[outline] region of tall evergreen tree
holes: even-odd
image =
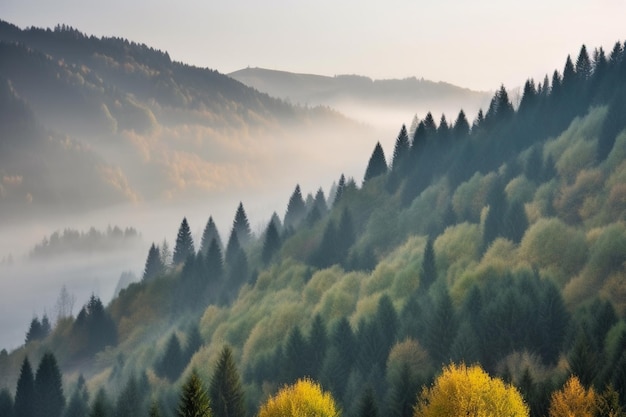
[[[88,402],[89,398],[84,378],[83,378],[82,373],[79,377],[76,388],[71,396],[64,414],[64,417],[87,417],[89,411],[89,407]]]
[[[157,364],[155,368],[158,374],[167,378],[173,382],[177,380],[181,373],[186,363],[180,343],[180,341],[175,333],[171,335],[168,341],[165,352]]]
[[[251,241],[252,235],[248,219],[244,208],[241,201],[237,209],[233,223],[233,229],[237,234],[238,241],[242,248],[246,248]]]
[[[307,375],[308,375],[315,380],[318,380],[321,369],[326,353],[328,347],[327,332],[325,323],[319,314],[314,317],[310,333],[307,339],[307,348],[308,352],[306,361]]]
[[[357,417],[378,417],[379,414],[374,393],[371,387],[368,387],[363,394],[359,404],[358,412]]]
[[[165,268],[163,263],[161,259],[159,248],[158,249],[154,243],[152,243],[147,257],[143,275],[142,280],[144,281],[148,281],[161,275],[165,272]]]
[[[27,335],[26,333],[25,344],[34,341],[43,339],[43,332],[41,323],[38,317],[34,317],[31,321]]]
[[[453,132],[454,136],[458,139],[466,137],[470,132],[470,126],[465,114],[463,110],[461,109],[454,124],[453,128]]]
[[[35,386],[34,381],[35,381],[31,365],[27,357],[25,357],[21,367],[16,389],[14,405],[15,417],[35,417]]]
[[[210,406],[210,402],[203,384],[199,377],[197,371],[193,370],[191,374],[183,386],[179,401],[177,412],[177,417],[212,417],[212,412]]]
[[[576,76],[579,82],[584,82],[590,79],[593,71],[591,62],[585,45],[583,44],[581,48],[577,59],[575,68]]]
[[[419,390],[419,385],[414,375],[412,375],[409,365],[404,363],[399,374],[394,381],[391,381],[391,391],[388,404],[388,414],[392,417],[412,417],[414,404]]]
[[[5,388],[0,390],[0,416],[5,417],[14,417],[14,408],[13,399],[8,389]]]
[[[286,229],[296,229],[304,219],[306,215],[306,208],[305,203],[302,197],[301,190],[299,184],[296,187],[289,200],[286,212],[284,219],[283,224]]]
[[[207,254],[212,241],[214,238],[222,250],[222,242],[218,230],[211,215],[208,220],[202,235],[200,251],[205,257]]]
[[[387,165],[383,149],[378,141],[368,163],[366,171],[364,177],[364,183],[373,178],[387,173]]]
[[[184,363],[189,363],[193,355],[201,348],[204,343],[199,330],[198,325],[193,325],[188,332],[187,337],[187,341],[184,354]]]
[[[302,377],[306,377],[303,365],[303,358],[306,357],[307,345],[299,326],[296,326],[292,328],[288,335],[283,348],[284,356],[282,368],[283,375],[281,382],[288,384],[293,383]]]
[[[568,94],[572,92],[572,88],[576,83],[576,75],[575,68],[570,55],[568,55],[566,61],[563,72],[562,82],[561,85],[564,93]]]
[[[219,282],[222,279],[224,271],[224,262],[221,247],[219,243],[215,237],[211,241],[205,257],[206,268],[209,280],[215,283]]]
[[[450,132],[450,127],[445,116],[445,114],[442,114],[437,132],[437,137],[440,142],[443,143],[448,139]]]
[[[394,172],[400,170],[408,157],[410,146],[409,138],[407,130],[405,125],[403,124],[395,142],[391,168]]]
[[[437,126],[434,117],[433,117],[431,112],[428,112],[425,117],[423,122],[425,130],[426,136],[429,138],[431,138],[436,134],[437,130]]]
[[[313,207],[314,210],[317,210],[320,216],[324,216],[327,212],[328,208],[325,196],[323,191],[321,187],[320,187],[316,193],[314,200]],[[280,232],[280,228],[277,228],[277,231]]]
[[[444,288],[435,296],[433,308],[427,318],[427,322],[426,331],[424,335],[424,344],[435,362],[441,364],[449,362],[449,355],[452,344],[456,336],[458,326],[458,322],[452,301],[447,289]]]
[[[332,205],[334,206],[338,204],[341,200],[346,186],[346,180],[344,174],[341,174],[337,187],[333,201]]]
[[[519,107],[519,114],[527,114],[532,110],[536,108],[537,98],[538,94],[535,85],[534,80],[529,79],[525,82],[523,90],[522,97]]]
[[[430,236],[429,236],[424,250],[422,262],[422,268],[421,281],[420,285],[424,291],[428,290],[432,284],[436,281],[437,277],[437,273],[435,259],[434,246],[434,239]]]
[[[246,413],[244,394],[240,379],[230,347],[224,346],[222,351],[212,378],[209,390],[209,396],[213,413],[217,417],[245,417]]]
[[[182,221],[177,235],[175,247],[173,255],[173,264],[178,265],[182,264],[186,260],[189,255],[195,255],[195,250],[191,233],[186,217]]]
[[[168,240],[164,238],[159,248],[160,259],[165,271],[166,271],[171,267],[173,254],[172,253],[169,245],[167,241]]]
[[[56,359],[52,353],[49,352],[44,354],[37,370],[34,382],[35,392],[35,416],[42,417],[61,417],[65,406],[65,399],[63,391],[61,374],[58,367]]]
[[[279,234],[274,224],[274,222],[270,221],[266,229],[262,252],[262,259],[264,263],[268,264],[271,260],[274,255],[280,248],[281,243]]]
[[[97,393],[95,398],[90,408],[89,417],[109,417],[113,415],[111,408],[107,395],[105,390],[101,388]]]

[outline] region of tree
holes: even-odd
[[[338,408],[331,394],[323,391],[320,385],[308,379],[301,379],[294,384],[282,388],[275,396],[271,397],[261,406],[258,417],[272,417],[295,416],[318,417],[339,417],[340,413]]]
[[[159,408],[158,402],[155,399],[153,402],[152,400],[149,410],[149,417],[161,417],[161,414]]]
[[[153,279],[164,273],[165,269],[164,265],[161,259],[159,248],[153,243],[152,243],[147,257],[142,280],[144,281],[148,281]]]
[[[220,236],[216,226],[212,217],[210,216],[205,227],[201,240],[200,253],[206,256],[209,250],[211,244],[214,239],[222,250],[222,244]]]
[[[591,62],[585,45],[583,44],[581,48],[576,62],[575,71],[577,77],[580,82],[584,82],[590,79],[592,75],[593,70]]]
[[[596,395],[592,387],[587,391],[580,383],[577,377],[571,376],[561,390],[552,393],[549,410],[549,417],[569,417],[573,416],[580,417],[594,417],[596,410]]]
[[[408,157],[410,146],[409,138],[406,127],[403,123],[395,143],[391,168],[394,172],[400,170]]]
[[[185,262],[185,261],[189,255],[195,255],[195,251],[190,229],[187,220],[185,216],[182,221],[177,235],[176,242],[173,255],[173,265],[179,265]]]
[[[117,342],[117,331],[115,323],[105,309],[100,299],[92,294],[87,304],[81,310],[77,316],[72,328],[72,333],[78,354],[92,355],[109,345],[115,345]]]
[[[428,290],[432,284],[436,281],[437,277],[437,273],[435,260],[435,256],[433,244],[434,244],[434,239],[429,236],[425,247],[422,261],[422,265],[421,286],[424,291]]]
[[[22,364],[19,377],[17,383],[14,405],[15,417],[35,417],[35,412],[34,406],[35,404],[35,388],[33,371],[27,356],[25,357]]]
[[[217,239],[215,237],[211,242],[205,257],[206,268],[209,279],[213,282],[219,282],[223,276],[224,270],[224,263],[221,246]]]
[[[43,338],[43,334],[41,322],[39,321],[38,317],[34,317],[31,321],[27,335],[26,333],[25,344],[36,340],[40,340]]]
[[[73,393],[69,400],[68,405],[65,411],[64,417],[86,417],[89,411],[88,402],[89,397],[88,394],[82,373],[79,377],[76,388]]]
[[[305,203],[302,197],[300,186],[296,184],[296,187],[289,200],[286,213],[284,219],[283,224],[286,229],[296,229],[304,219],[306,215],[306,208]]]
[[[111,406],[107,397],[105,390],[101,388],[97,393],[95,398],[93,402],[89,413],[89,417],[107,417],[112,415]]]
[[[360,401],[358,411],[358,417],[378,417],[378,409],[374,395],[373,390],[369,386],[365,391]]]
[[[516,417],[529,416],[529,411],[520,394],[515,387],[505,383],[500,378],[492,378],[481,368],[477,365],[470,366],[450,364],[443,369],[443,373],[438,377],[430,388],[424,388],[415,407],[414,417],[474,416],[495,417],[505,416]]]
[[[346,186],[346,180],[344,174],[341,174],[336,190],[332,205],[333,206],[337,205],[341,200]]]
[[[179,401],[177,413],[177,417],[209,417],[213,415],[210,407],[210,402],[203,384],[196,370],[193,370],[191,374],[183,386]]]
[[[216,417],[245,417],[246,413],[244,394],[238,371],[235,364],[230,347],[224,346],[222,351],[212,378],[209,390],[209,396],[213,412]]]
[[[49,352],[44,354],[37,370],[34,382],[35,392],[35,415],[41,417],[61,417],[65,404],[65,399],[63,391],[61,374],[58,367],[56,359],[52,353]]]
[[[162,243],[160,247],[159,246],[159,251],[161,262],[165,270],[167,270],[171,267],[172,261],[172,257],[173,255],[170,249],[170,247],[167,241],[168,240],[164,238]]]
[[[67,286],[63,285],[60,292],[55,305],[56,316],[57,322],[67,317],[71,317],[73,313],[73,308],[75,303],[76,297],[68,293]]]
[[[456,120],[452,129],[454,136],[458,139],[466,137],[470,132],[470,126],[465,114],[463,110],[460,110]]]
[[[387,173],[387,169],[388,169],[383,149],[378,141],[369,160],[366,171],[364,177],[364,183],[373,178]]]
[[[163,356],[155,368],[159,375],[166,377],[172,382],[177,380],[184,367],[185,363],[181,346],[178,338],[174,332],[169,338],[166,349]]]
[[[266,229],[262,252],[262,259],[265,264],[269,263],[274,255],[280,248],[281,243],[279,234],[274,223],[275,222],[270,221]]]
[[[233,229],[237,234],[238,241],[242,248],[246,248],[251,241],[252,235],[250,227],[246,213],[241,201],[237,209],[233,223]]]
[[[5,389],[0,390],[0,416],[5,417],[14,417],[14,408],[13,399],[8,389],[4,388]]]

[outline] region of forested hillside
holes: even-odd
[[[77,315],[60,317],[46,335],[0,357],[1,410],[19,410],[26,398],[48,405],[39,392],[58,392],[62,381],[46,382],[39,370],[34,378],[31,364],[39,363],[42,375],[63,373],[62,392],[49,403],[65,399],[55,416],[66,415],[191,415],[192,410],[209,408],[213,416],[274,416],[310,403],[317,415],[372,416],[480,415],[472,407],[500,408],[492,415],[548,416],[584,415],[623,416],[626,401],[626,44],[618,42],[611,52],[582,50],[542,81],[527,80],[518,109],[513,106],[504,85],[497,90],[488,108],[471,123],[461,109],[454,121],[425,114],[411,138],[402,125],[393,150],[387,158],[381,145],[376,145],[360,179],[340,177],[332,191],[294,189],[260,235],[252,233],[243,202],[236,210],[231,230],[221,235],[209,213],[201,242],[193,242],[186,217],[182,219],[172,254],[155,244],[148,250],[142,282],[131,285],[105,308],[96,296]],[[48,372],[51,353],[60,368]]]
[[[307,108],[295,106],[252,89],[214,70],[195,67],[171,60],[168,53],[123,39],[88,36],[71,27],[60,25],[53,29],[29,28],[24,30],[0,20],[0,151],[0,226],[20,220],[55,214],[78,213],[124,203],[147,201],[187,201],[209,193],[246,192],[251,182],[269,188],[283,177],[283,172],[262,163],[283,152],[291,152],[295,164],[305,158],[311,138],[319,137],[368,135],[363,127],[326,107]]]

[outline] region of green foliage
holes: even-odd
[[[211,406],[213,413],[216,417],[245,417],[246,413],[245,408],[245,402],[243,390],[230,347],[224,346],[221,353],[213,375],[209,389],[209,395]]]
[[[177,335],[174,333],[169,337],[164,354],[155,365],[155,371],[160,375],[167,378],[172,382],[177,380],[186,365],[186,359],[184,355]]]
[[[150,247],[147,258],[142,279],[145,281],[150,280],[158,276],[162,275],[165,271],[165,267],[164,263],[161,258],[159,250],[154,243]]]
[[[38,367],[34,381],[35,397],[34,415],[40,417],[61,417],[65,406],[65,398],[63,393],[62,380],[61,374],[55,356],[49,352],[44,354]]]
[[[197,372],[194,369],[183,386],[179,401],[177,412],[177,417],[209,417],[213,414],[210,407],[210,402],[203,384],[199,377]]]
[[[300,186],[296,184],[296,187],[289,200],[286,213],[283,222],[283,224],[286,230],[295,230],[301,223],[304,219],[306,215],[306,210],[305,203],[302,196]]]
[[[222,249],[222,242],[218,231],[212,216],[210,216],[204,229],[201,240],[200,252],[206,256],[208,252],[213,241],[215,240],[220,250]]]
[[[35,407],[36,401],[35,380],[31,365],[27,357],[25,357],[22,363],[16,389],[14,407],[16,417],[31,417],[35,416]]]
[[[388,169],[383,149],[378,141],[368,163],[364,177],[364,183],[375,177],[386,174]]]
[[[5,389],[0,390],[0,415],[4,417],[14,417],[14,408],[13,399],[9,390],[5,388]]]
[[[194,245],[189,226],[186,217],[184,217],[179,228],[177,236],[173,254],[173,261],[174,265],[179,265],[186,261],[187,258],[191,255],[195,255]]]

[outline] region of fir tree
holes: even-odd
[[[323,191],[321,187],[320,187],[316,193],[314,200],[313,207],[314,210],[317,210],[320,216],[324,216],[327,212],[328,208],[325,196]],[[280,228],[276,228],[278,229],[276,230],[280,232]]]
[[[379,142],[378,141],[371,156],[364,176],[364,183],[373,178],[387,173],[387,166],[385,157],[384,152]]]
[[[585,45],[583,44],[581,48],[577,59],[575,68],[576,76],[579,82],[584,82],[590,79],[592,75],[592,65]]]
[[[333,200],[333,204],[331,205],[335,206],[340,202],[343,196],[345,190],[346,184],[346,180],[344,174],[341,174],[337,187],[334,199]]]
[[[73,393],[69,400],[68,405],[65,412],[64,417],[87,417],[89,410],[88,402],[89,398],[84,379],[81,373],[79,377],[76,388]]]
[[[31,365],[27,357],[25,357],[22,364],[19,377],[17,384],[14,405],[15,417],[35,417],[35,381]]]
[[[408,157],[410,146],[409,138],[406,127],[403,123],[395,143],[394,150],[391,167],[394,172],[400,170]]]
[[[13,399],[8,389],[5,388],[0,390],[0,416],[5,417],[14,417],[14,408]]]
[[[221,250],[222,248],[222,242],[219,233],[211,215],[208,220],[202,235],[201,242],[200,252],[205,256],[207,254],[212,241],[216,240]]]
[[[60,371],[59,371],[56,359],[52,353],[49,352],[44,354],[37,370],[34,382],[35,392],[35,415],[39,417],[61,417],[65,406],[65,398],[63,394],[62,380]]]
[[[173,255],[173,264],[178,265],[182,264],[186,260],[189,255],[195,255],[195,251],[190,229],[185,216],[182,221],[177,235],[175,247]]]
[[[250,227],[247,216],[241,201],[237,209],[233,223],[233,230],[237,233],[238,242],[242,248],[246,248],[251,241],[252,235]]]
[[[217,239],[215,238],[211,241],[205,257],[206,268],[209,279],[213,282],[218,282],[222,279],[224,271],[224,262],[221,247],[218,241],[219,237]]]
[[[307,374],[314,379],[317,380],[326,354],[328,342],[327,337],[327,332],[325,324],[319,313],[314,318],[309,336],[307,340],[307,347],[308,353],[306,362]]]
[[[41,323],[38,318],[39,317],[34,317],[31,321],[27,335],[26,333],[25,344],[34,341],[43,339],[43,331]]]
[[[161,258],[159,249],[153,243],[150,248],[146,262],[142,279],[144,281],[148,281],[161,275],[164,273],[165,269]]]
[[[300,186],[296,184],[296,187],[289,200],[286,213],[284,219],[283,224],[286,229],[296,229],[300,224],[306,215],[306,208],[305,203],[302,197]]]
[[[439,126],[437,130],[437,135],[438,139],[441,143],[445,143],[449,136],[450,130],[450,128],[448,124],[446,119],[445,114],[442,114],[440,121]]]
[[[519,114],[526,114],[532,110],[535,109],[538,95],[533,79],[528,79],[525,83],[523,90],[522,98],[519,107]]]
[[[200,334],[199,329],[197,325],[193,325],[190,329],[187,336],[187,343],[185,349],[184,358],[183,363],[188,363],[191,359],[194,354],[201,348],[204,343]]]
[[[456,120],[452,129],[455,137],[459,139],[466,137],[470,132],[470,126],[465,114],[463,110],[460,110]]]
[[[436,281],[437,277],[437,273],[435,261],[435,255],[433,246],[434,242],[433,238],[429,236],[425,247],[422,262],[422,268],[421,283],[420,287],[422,287],[424,291],[428,290],[432,284]]]
[[[185,363],[181,346],[178,338],[176,334],[172,334],[168,341],[164,354],[155,368],[159,375],[166,377],[172,382],[177,380],[184,367]]]
[[[280,237],[276,228],[274,222],[270,221],[266,229],[262,252],[262,259],[264,263],[268,264],[276,252],[280,247],[281,243],[280,241]]]
[[[437,126],[433,116],[432,116],[431,112],[428,112],[423,121],[423,124],[427,138],[431,138],[436,134],[437,130]]]
[[[111,407],[105,390],[101,388],[97,393],[95,398],[90,408],[89,417],[108,417],[112,415]]]
[[[576,83],[576,75],[575,68],[570,55],[567,55],[566,63],[564,67],[562,81],[561,85],[564,93],[568,94],[572,92],[572,88]]]
[[[191,374],[183,386],[179,401],[177,413],[177,417],[211,417],[212,414],[210,406],[210,402],[203,384],[198,375],[197,371],[193,370]]]
[[[379,417],[378,409],[372,388],[368,387],[365,391],[360,401],[358,409],[357,417]]]
[[[209,390],[209,396],[213,412],[216,417],[246,417],[244,393],[240,379],[232,354],[230,347],[225,346],[222,351],[212,378]]]

